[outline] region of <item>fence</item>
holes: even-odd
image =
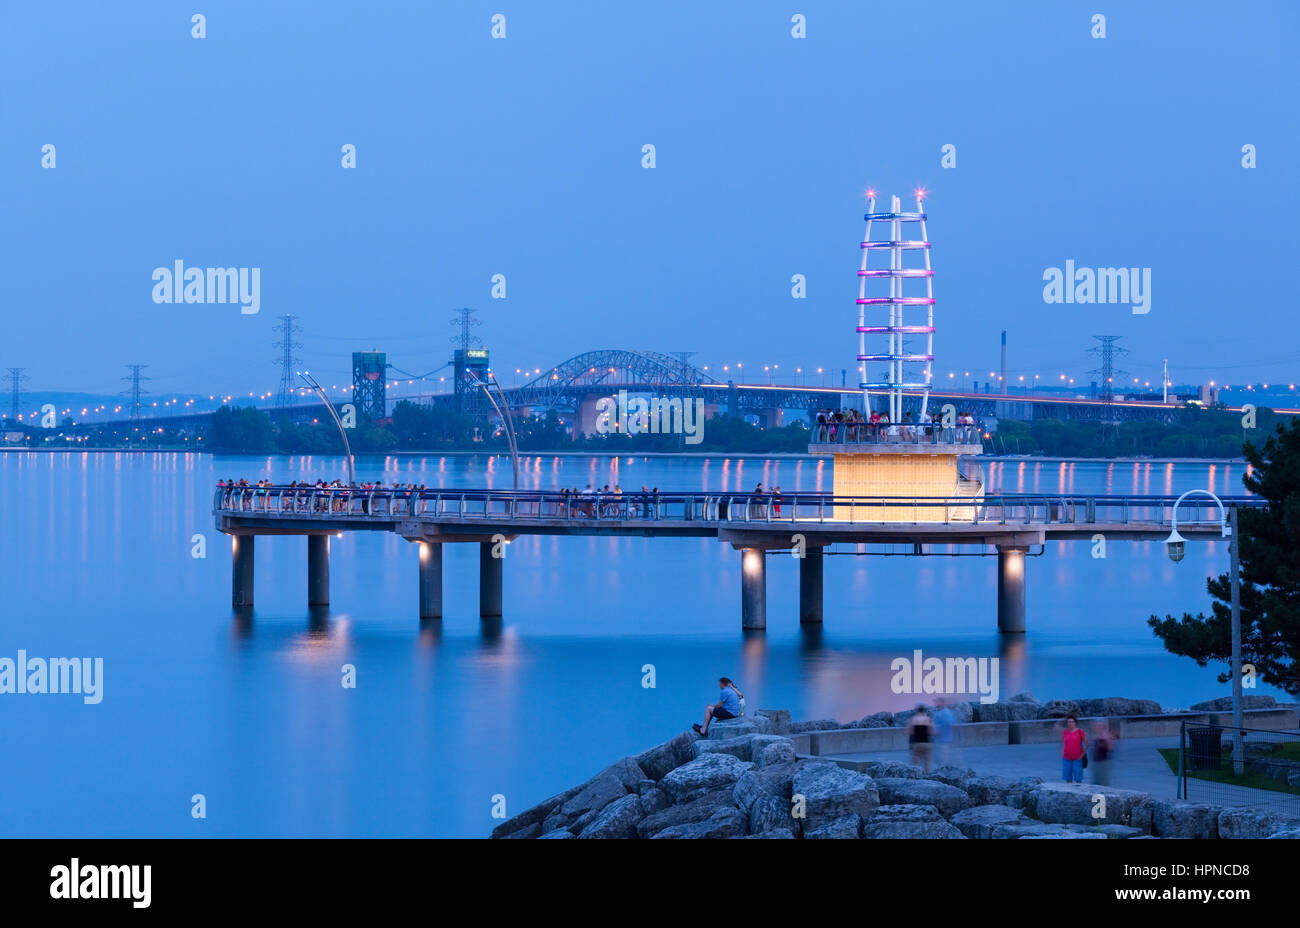
[[[1240,759],[1234,743],[1235,728],[1183,721],[1177,755],[1180,798],[1217,806],[1246,806],[1300,819],[1300,733],[1242,728]]]

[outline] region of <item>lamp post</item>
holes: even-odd
[[[499,383],[490,370],[488,376],[490,382],[496,386],[501,399],[500,406],[493,397],[488,384],[475,378],[476,384],[483,389],[489,401],[500,417],[506,429],[508,444],[511,451],[514,489],[519,490],[519,465],[518,452],[512,416],[509,409],[509,405],[504,396]]]
[[[1166,541],[1170,558],[1176,563],[1183,559],[1186,541],[1177,531],[1177,506],[1189,495],[1199,493],[1212,497],[1219,508],[1222,536],[1229,540],[1230,570],[1231,654],[1231,667],[1233,710],[1233,760],[1234,772],[1239,775],[1244,773],[1244,757],[1241,666],[1240,569],[1239,534],[1237,530],[1237,507],[1227,508],[1215,494],[1207,490],[1191,490],[1182,494],[1174,504],[1171,520],[1171,532]]]
[[[353,457],[345,429],[327,394],[324,389],[308,371],[298,372],[299,377],[312,389],[318,394],[338,428],[343,441],[348,474],[349,485],[355,485],[354,463]]]

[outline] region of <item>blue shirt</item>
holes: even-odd
[[[937,729],[938,741],[942,743],[947,743],[953,741],[953,714],[948,708],[944,707],[935,713],[935,721]]]
[[[740,709],[739,698],[734,688],[728,686],[721,689],[720,700],[723,708],[734,716],[740,716]]]

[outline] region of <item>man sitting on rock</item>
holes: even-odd
[[[727,720],[739,717],[741,710],[741,702],[743,696],[733,682],[728,677],[719,677],[720,697],[718,702],[706,707],[703,725],[697,723],[693,725],[693,730],[707,738],[709,726],[712,720]]]

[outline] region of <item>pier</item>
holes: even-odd
[[[766,628],[766,557],[774,552],[794,552],[800,559],[798,622],[808,625],[823,622],[823,554],[832,545],[891,544],[915,556],[929,556],[935,546],[956,546],[997,558],[998,584],[996,615],[998,630],[1011,635],[1026,632],[1027,557],[1050,540],[1165,540],[1176,496],[1083,496],[1005,495],[982,497],[846,497],[823,493],[680,493],[568,494],[552,491],[358,489],[346,487],[251,486],[217,488],[212,502],[216,529],[232,537],[232,605],[239,610],[253,607],[256,539],[260,536],[304,536],[308,546],[307,602],[315,607],[329,604],[330,537],[352,531],[389,532],[410,541],[417,550],[419,619],[442,618],[443,544],[478,544],[480,617],[491,620],[505,615],[503,545],[521,535],[710,537],[737,550],[741,561],[741,619],[744,629]],[[1219,538],[1218,507],[1211,501],[1185,502],[1180,510],[1179,531],[1188,538]],[[1264,506],[1257,497],[1228,497],[1225,506]]]

